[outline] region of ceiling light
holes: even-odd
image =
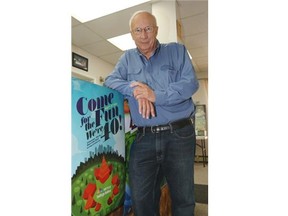
[[[107,3],[99,3],[99,1],[91,0],[74,0],[69,4],[71,4],[72,10],[72,16],[78,20],[83,23],[103,16],[128,8],[144,3],[149,1],[151,0],[110,0],[105,2]]]
[[[128,50],[126,49],[136,48],[136,46],[134,40],[132,38],[130,33],[129,33],[127,34],[126,34],[115,37],[108,39],[108,41],[123,51]]]

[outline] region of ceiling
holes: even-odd
[[[120,57],[124,52],[107,41],[107,39],[124,34],[129,33],[129,28],[128,21],[133,13],[138,10],[146,10],[152,12],[152,3],[150,2],[133,7],[84,23],[81,22],[72,17],[72,44],[89,53],[111,64],[115,65]],[[176,0],[179,8],[180,21],[182,25],[182,40],[192,57],[192,62],[197,73],[202,73],[200,72],[208,73],[208,0],[195,1],[193,0]]]

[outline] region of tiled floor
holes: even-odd
[[[195,163],[194,168],[194,178],[195,184],[203,184],[208,185],[208,166],[207,164],[204,168],[202,163]],[[195,212],[195,216],[208,216],[208,204],[196,203]]]
[[[208,165],[206,164],[204,168],[203,165],[203,164],[198,162],[196,163],[195,161],[194,166],[194,180],[195,184],[203,184],[208,185]]]
[[[206,204],[196,203],[194,215],[197,216],[208,216],[208,205]]]

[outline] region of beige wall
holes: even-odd
[[[114,65],[108,63],[100,59],[95,56],[88,53],[89,52],[84,51],[76,46],[72,45],[72,52],[74,52],[78,54],[87,58],[88,58],[88,72],[77,68],[72,66],[71,67],[72,75],[82,79],[88,80],[94,82],[95,84],[102,85],[102,84],[99,79],[101,77],[105,78],[110,72],[112,72]]]

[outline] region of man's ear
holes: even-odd
[[[130,34],[133,40],[135,41],[133,35],[132,31],[130,31]]]
[[[158,26],[156,26],[155,36],[156,35],[157,37],[158,33]]]

